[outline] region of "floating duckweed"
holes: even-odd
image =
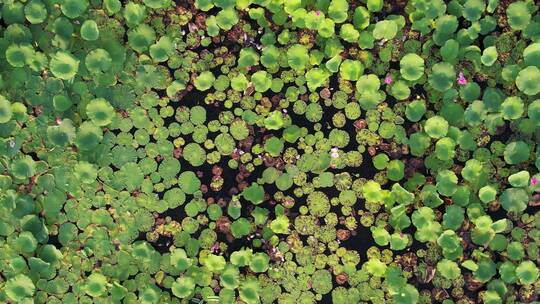
[[[537,280],[539,173],[538,141],[540,56],[538,8],[532,1],[414,1],[403,3],[369,0],[354,4],[344,0],[318,1],[259,1],[197,0],[193,2],[164,0],[120,1],[64,0],[55,5],[41,0],[2,3],[4,69],[0,74],[0,219],[0,239],[3,285],[0,302],[82,302],[171,303],[182,302],[237,303],[477,303],[535,302]]]

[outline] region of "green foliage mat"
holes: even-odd
[[[428,303],[459,304],[538,303],[540,220],[540,15],[535,1],[477,0],[183,0],[1,0],[0,9],[0,303],[210,303],[283,304]]]

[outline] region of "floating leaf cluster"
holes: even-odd
[[[402,304],[535,303],[539,302],[540,184],[540,6],[534,0],[414,0],[408,1],[358,0],[0,0],[0,303],[280,303],[391,303]]]

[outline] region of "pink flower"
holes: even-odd
[[[322,15],[321,14],[321,13],[318,9],[316,12],[317,17],[318,16]]]
[[[57,125],[60,125],[62,123],[62,119],[60,117],[56,117],[56,120],[55,121]]]
[[[331,149],[331,157],[333,158],[337,158],[339,157],[338,148],[335,147]]]
[[[390,85],[393,81],[392,77],[391,75],[387,75],[384,79],[384,83],[388,85]]]
[[[532,177],[530,183],[532,184],[530,185],[536,186],[538,182],[538,179],[536,177]]]
[[[460,85],[466,85],[468,82],[466,78],[464,76],[462,72],[460,72],[457,79],[457,83]]]

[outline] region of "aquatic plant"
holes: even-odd
[[[540,30],[538,5],[531,0],[509,1],[462,0],[458,1],[318,1],[140,0],[4,1],[1,5],[0,140],[0,303],[185,303],[189,302],[228,303],[532,303],[538,300],[538,227],[539,184],[538,130],[540,115]]]

